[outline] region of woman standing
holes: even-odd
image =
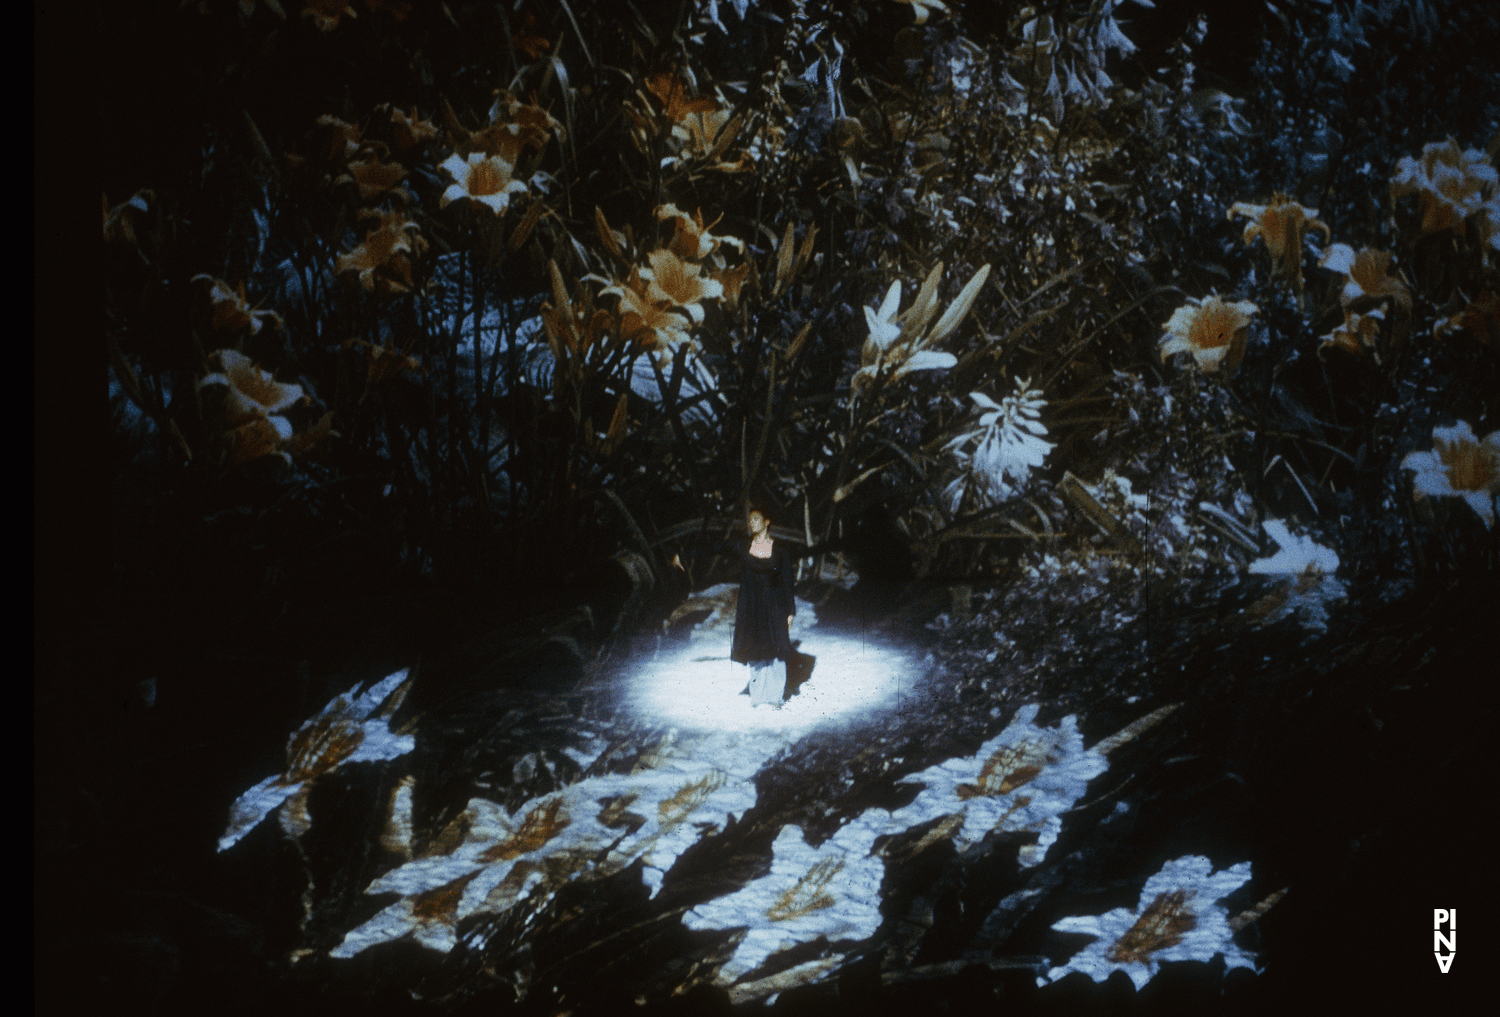
[[[788,629],[795,615],[793,588],[795,558],[769,535],[770,515],[762,506],[751,508],[748,518],[749,537],[727,542],[726,549],[739,560],[741,568],[731,660],[751,666],[752,674],[749,684],[752,706],[771,705],[780,710],[786,686],[786,664],[793,652],[788,636]],[[673,565],[682,569],[680,558],[674,556]]]

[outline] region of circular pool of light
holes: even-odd
[[[631,708],[639,719],[686,729],[798,731],[872,711],[899,709],[914,687],[917,663],[908,654],[865,637],[808,631],[798,651],[814,658],[811,674],[779,711],[769,706],[752,708],[748,694],[742,695],[750,676],[750,668],[729,660],[729,645],[704,641],[662,651],[640,662],[629,679]]]

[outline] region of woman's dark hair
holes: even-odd
[[[751,501],[746,508],[745,516],[748,520],[750,514],[758,512],[769,523],[775,518],[774,514],[766,503],[762,501]]]

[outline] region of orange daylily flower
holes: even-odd
[[[366,383],[365,392],[360,401],[379,385],[407,371],[424,371],[419,361],[398,350],[372,343],[362,339],[352,338],[343,343],[346,349],[357,347],[365,349]]]
[[[601,290],[601,295],[614,294],[620,298],[618,313],[621,322],[619,332],[622,338],[656,354],[659,362],[669,362],[677,346],[691,343],[689,319],[674,313],[648,298],[639,270],[627,281]]]
[[[1442,336],[1454,331],[1467,331],[1487,347],[1496,337],[1500,337],[1500,296],[1487,288],[1477,297],[1469,301],[1464,310],[1436,323],[1433,334]]]
[[[1258,307],[1250,301],[1225,302],[1213,295],[1201,301],[1191,300],[1175,312],[1164,327],[1167,335],[1160,351],[1162,361],[1179,352],[1191,352],[1200,369],[1207,373],[1221,372],[1232,375],[1242,357],[1249,324]]]
[[[1449,230],[1462,232],[1464,220],[1485,205],[1485,189],[1494,187],[1500,179],[1484,152],[1477,150],[1460,150],[1453,138],[1444,143],[1425,145],[1420,160],[1405,156],[1399,161],[1397,174],[1391,179],[1391,192],[1393,200],[1415,192],[1421,199],[1423,235]]]
[[[533,103],[526,103],[516,99],[508,91],[500,90],[490,111],[490,125],[475,131],[465,131],[468,152],[479,152],[502,159],[514,168],[527,149],[541,150],[553,136],[565,137],[565,132],[561,124],[546,111]]]
[[[300,385],[277,382],[272,373],[257,366],[248,356],[232,348],[215,350],[208,358],[211,372],[197,382],[197,388],[209,425],[218,432],[217,439],[223,446],[229,464],[238,465],[273,453],[289,459],[288,453],[303,454],[316,450],[327,438],[338,436],[332,428],[333,414],[327,412],[318,423],[298,434],[284,412],[296,405],[308,402]]]
[[[1410,309],[1412,297],[1408,288],[1399,278],[1388,274],[1392,255],[1388,252],[1365,248],[1356,252],[1346,244],[1331,244],[1319,262],[1320,266],[1342,273],[1346,281],[1341,293],[1341,305],[1345,308],[1368,305],[1389,298],[1402,310]]]
[[[233,349],[220,349],[209,355],[210,366],[217,369],[200,380],[197,387],[201,396],[207,391],[208,414],[215,421],[227,448],[230,463],[237,465],[277,451],[283,442],[293,436],[292,424],[281,413],[304,398],[300,385],[277,383],[272,374],[257,367],[249,357]]]
[[[529,144],[538,147],[547,139],[542,138],[540,142],[530,136],[513,122],[493,125],[469,134],[469,145],[471,152],[498,158],[514,168]]]
[[[1467,422],[1460,420],[1452,428],[1435,427],[1432,433],[1433,447],[1431,451],[1413,451],[1402,460],[1402,468],[1414,470],[1414,497],[1461,497],[1484,521],[1487,528],[1493,526],[1495,520],[1494,501],[1500,490],[1500,431],[1493,432],[1480,440]]]
[[[342,162],[354,157],[359,152],[361,131],[358,126],[329,115],[322,115],[315,122],[316,126],[330,129],[331,136],[328,159]]]
[[[514,165],[497,156],[487,156],[481,152],[473,152],[465,160],[455,153],[440,165],[456,182],[449,186],[440,199],[440,208],[445,208],[452,201],[466,198],[480,203],[496,214],[504,214],[513,193],[526,193],[528,184],[513,177]]]
[[[1321,359],[1329,347],[1341,349],[1354,354],[1360,354],[1377,349],[1375,340],[1378,334],[1379,325],[1384,316],[1378,309],[1363,315],[1346,310],[1344,323],[1322,338],[1318,351]],[[1378,363],[1379,357],[1377,352],[1376,357]]]
[[[391,115],[392,140],[397,151],[404,151],[418,146],[436,138],[439,133],[438,129],[432,122],[417,117],[415,107],[409,115],[397,108],[392,108]]]
[[[305,396],[300,385],[276,382],[273,375],[259,367],[246,355],[234,349],[224,348],[209,355],[210,368],[217,368],[199,382],[199,387],[222,385],[231,389],[225,404],[225,426],[236,426],[253,417],[274,415],[288,409]]]
[[[268,323],[280,330],[283,322],[275,312],[267,310],[255,310],[247,302],[243,280],[235,291],[223,281],[205,274],[194,276],[192,282],[207,281],[211,284],[210,299],[213,306],[212,328],[216,331],[238,332],[247,328],[252,335],[258,333],[264,323]]]
[[[723,299],[725,307],[732,311],[737,309],[740,291],[748,275],[750,266],[749,262],[742,262],[737,268],[720,270],[711,274],[711,278],[720,284],[723,291]]]
[[[689,114],[682,122],[673,127],[673,136],[682,146],[681,153],[677,158],[668,160],[675,165],[687,159],[697,159],[708,158],[719,145],[721,133],[727,129],[731,115],[728,109],[719,109],[714,111]],[[753,161],[748,153],[742,153],[733,161],[720,161],[710,168],[726,172],[742,172],[753,168]]]
[[[663,249],[650,252],[647,257],[651,267],[639,270],[639,277],[648,281],[647,298],[654,302],[670,304],[685,309],[694,323],[701,323],[704,316],[700,301],[722,297],[723,286],[713,279],[702,276],[698,267],[684,261],[671,251]]]
[[[361,200],[367,202],[376,200],[396,187],[408,171],[398,162],[382,162],[375,152],[367,150],[362,159],[347,162],[347,173],[340,177],[338,182],[354,182],[358,187]]]
[[[418,225],[397,212],[375,213],[366,211],[360,218],[378,220],[378,226],[367,234],[360,245],[337,259],[335,269],[336,275],[353,270],[359,273],[359,280],[364,289],[371,290],[379,283],[382,293],[407,292],[412,288],[411,257],[419,255],[426,250],[426,241],[420,236]]]
[[[1272,259],[1273,274],[1290,277],[1299,293],[1302,287],[1303,238],[1308,229],[1321,230],[1327,243],[1332,238],[1327,225],[1317,218],[1318,212],[1290,200],[1284,193],[1276,192],[1268,206],[1237,202],[1230,207],[1227,217],[1246,216],[1252,220],[1243,234],[1243,240],[1248,246],[1257,236],[1262,238]]]
[[[535,94],[529,103],[516,98],[507,90],[499,90],[490,111],[491,123],[511,122],[530,136],[538,139],[536,143],[538,147],[553,135],[565,140],[566,132],[561,124],[544,109],[535,103]]]
[[[680,123],[691,114],[712,112],[719,108],[715,100],[703,97],[695,98],[688,97],[685,84],[673,74],[664,72],[653,76],[647,80],[646,86],[662,103],[666,117],[674,123]]]
[[[704,224],[700,210],[691,216],[670,203],[656,208],[657,219],[672,219],[674,223],[674,235],[668,247],[681,258],[701,259],[707,258],[722,244],[733,246],[742,252],[744,248],[743,242],[732,236],[719,237],[712,234]]]

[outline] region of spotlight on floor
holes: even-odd
[[[810,632],[799,647],[803,674],[811,662],[811,672],[798,687],[798,663],[792,663],[793,693],[780,711],[768,706],[752,708],[748,695],[740,695],[750,677],[749,668],[728,659],[729,646],[697,644],[662,651],[640,664],[631,681],[631,707],[641,720],[689,729],[802,731],[828,722],[847,721],[857,714],[899,708],[903,697],[914,686],[915,662],[904,652],[863,637]]]

